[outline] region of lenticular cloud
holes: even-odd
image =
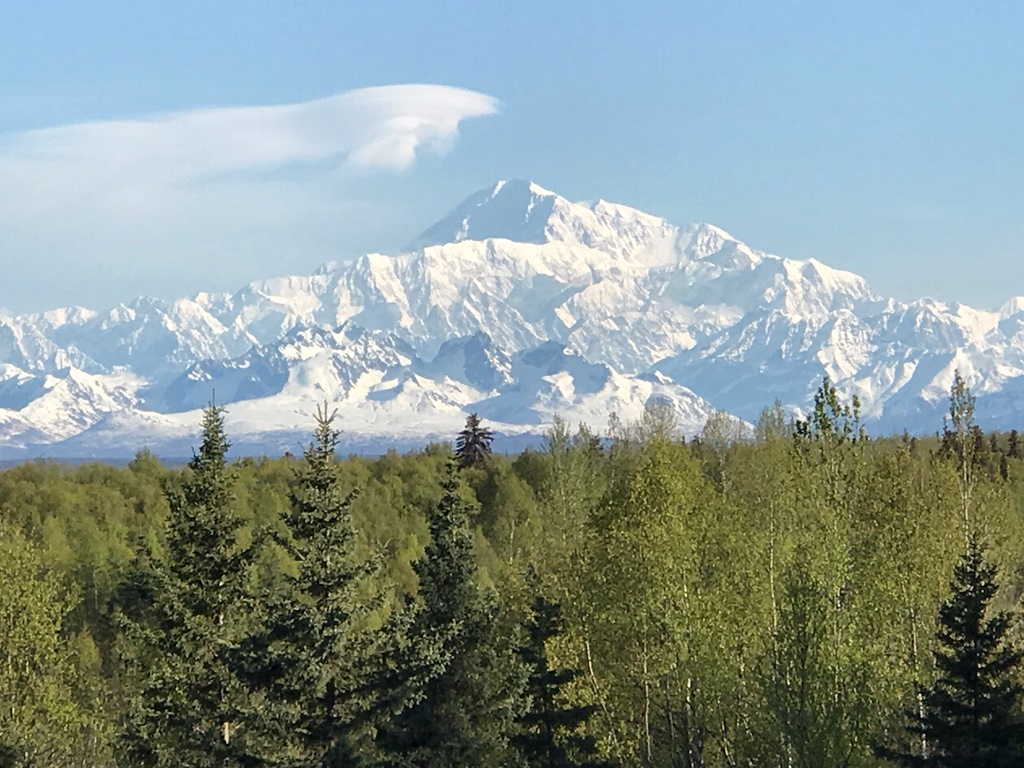
[[[363,195],[363,177],[369,173],[407,171],[426,153],[443,153],[454,147],[462,121],[495,113],[499,102],[488,95],[441,85],[398,85],[357,90],[312,101],[272,106],[205,108],[0,134],[0,229],[4,234],[0,270],[15,277],[2,301],[20,311],[66,304],[106,304],[122,296],[160,291],[190,292],[194,275],[203,274],[205,285],[231,285],[243,277],[338,258],[339,253],[357,249],[360,236],[379,243],[391,209]]]
[[[70,175],[87,186],[98,182],[131,185],[137,181],[193,182],[230,173],[271,170],[293,164],[335,162],[351,168],[404,170],[411,167],[420,151],[443,152],[451,148],[462,120],[493,114],[499,105],[493,97],[471,91],[439,85],[399,85],[362,89],[313,101],[287,105],[198,109],[127,120],[104,121],[33,130],[0,138],[0,168],[15,172],[23,183],[47,185],[49,171],[66,181]]]

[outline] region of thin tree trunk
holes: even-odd
[[[587,663],[588,676],[595,696],[604,715],[608,724],[612,724],[610,713],[596,676],[589,639],[585,633],[584,638],[584,646]]]
[[[509,560],[510,566],[513,562],[514,554],[514,543],[516,522],[514,514],[511,519],[509,542]]]
[[[773,629],[776,633],[778,630],[778,614],[776,592],[775,559],[775,522],[774,503],[770,502],[769,555],[769,582]]]
[[[703,768],[703,736],[701,724],[696,714],[695,694],[693,692],[693,677],[688,675],[686,683],[686,708],[693,725],[691,729],[692,736],[688,743],[687,755],[689,768]]]
[[[916,610],[911,606],[910,617],[912,649],[912,661],[914,669],[917,670],[918,660],[918,649],[916,619]],[[920,736],[921,759],[928,760],[929,750],[927,736],[923,731]],[[925,710],[923,694],[919,688],[916,695],[919,718],[923,721],[925,716]]]
[[[665,681],[665,698],[666,716],[668,728],[668,732],[669,748],[670,754],[675,754],[677,749],[676,742],[676,729],[673,706],[672,706],[671,683],[672,677],[670,674]]]
[[[647,762],[653,764],[653,750],[651,729],[650,722],[650,687],[648,669],[648,665],[647,642],[645,637],[643,642],[642,655],[643,682],[644,690],[644,726]]]
[[[724,717],[723,717],[720,724],[721,736],[721,745],[723,757],[725,761],[725,765],[731,768],[737,766],[736,760],[730,750],[729,745],[728,727]]]

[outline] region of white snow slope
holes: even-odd
[[[923,299],[908,305],[876,296],[862,278],[812,260],[796,261],[757,251],[712,225],[681,226],[612,202],[574,203],[526,181],[506,181],[475,194],[398,255],[368,254],[350,262],[326,265],[313,275],[275,278],[250,284],[233,294],[206,294],[171,302],[141,298],[102,312],[77,307],[0,319],[0,459],[31,455],[130,455],[139,449],[185,450],[198,429],[198,410],[211,400],[228,406],[228,430],[250,452],[294,450],[305,437],[317,402],[332,402],[349,445],[371,450],[450,437],[474,411],[505,435],[543,432],[555,414],[601,428],[613,412],[623,419],[636,418],[651,401],[671,405],[687,433],[698,433],[710,412],[721,408],[749,421],[776,398],[793,411],[805,410],[825,374],[848,396],[859,395],[868,427],[877,433],[939,430],[954,370],[959,369],[978,397],[978,420],[984,427],[1017,427],[1024,409],[1024,298],[1012,298],[997,312]]]

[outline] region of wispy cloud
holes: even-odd
[[[190,260],[189,242],[244,250],[248,245],[239,233],[271,227],[284,237],[290,227],[310,225],[309,206],[315,206],[326,184],[345,186],[344,179],[376,170],[405,171],[424,153],[445,153],[453,147],[463,120],[495,114],[498,100],[480,93],[439,85],[398,85],[363,89],[308,102],[282,105],[211,108],[44,128],[0,136],[0,230],[6,231],[7,248],[0,250],[0,268],[9,269],[20,263],[24,287],[32,290],[33,275],[24,269],[41,255],[51,260],[49,268],[82,267],[73,257],[106,259],[139,272],[140,264],[126,262],[130,253],[141,259],[148,246],[166,256],[176,250],[187,265]],[[0,302],[13,304],[23,297],[0,295]],[[304,170],[301,183],[296,182],[293,169]],[[113,280],[110,274],[96,276],[96,280]],[[187,238],[173,235],[187,229]]]
[[[202,109],[149,116],[139,119],[95,122],[33,130],[0,138],[0,161],[6,170],[40,174],[84,173],[99,179],[131,182],[146,177],[167,182],[196,180],[225,172],[273,169],[287,164],[335,160],[360,168],[408,169],[419,151],[443,152],[450,149],[462,120],[493,114],[498,106],[495,98],[471,91],[437,85],[400,85],[363,89],[313,101],[289,105]]]

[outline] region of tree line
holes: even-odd
[[[1024,467],[1017,433],[983,433],[974,422],[974,399],[958,373],[951,388],[949,416],[936,436],[870,438],[861,425],[858,401],[844,401],[826,378],[806,419],[790,421],[779,404],[766,408],[752,431],[723,412],[710,417],[701,436],[685,441],[667,411],[653,408],[634,424],[611,419],[604,435],[556,419],[541,448],[512,457],[492,454],[490,431],[473,414],[455,442],[404,455],[338,457],[339,425],[326,406],[317,413],[311,442],[301,458],[231,460],[222,407],[204,411],[201,442],[187,468],[172,470],[144,451],[126,468],[32,462],[0,473],[0,766],[779,766],[1017,766],[1024,751],[1017,604],[1024,589]]]

